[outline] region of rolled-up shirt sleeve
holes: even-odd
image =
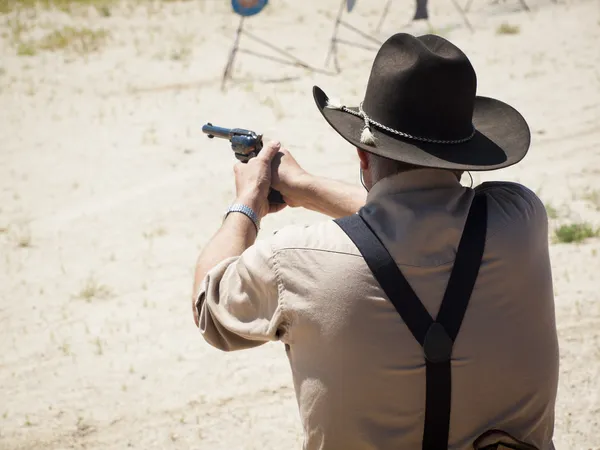
[[[210,270],[202,282],[196,298],[196,306],[199,318],[199,328],[205,340],[214,347],[226,351],[240,350],[255,347],[270,341],[280,340],[285,333],[286,324],[284,306],[281,301],[280,288],[273,254],[270,244],[266,241],[258,241],[240,256],[226,259]]]

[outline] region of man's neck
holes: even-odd
[[[376,196],[383,195],[390,193],[398,193],[440,188],[444,188],[461,187],[459,173],[450,170],[426,168],[418,168],[414,169],[395,173],[389,176],[384,177],[375,183],[370,190],[367,197],[367,202]]]

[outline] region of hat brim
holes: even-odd
[[[424,167],[458,170],[485,171],[500,169],[516,164],[524,158],[528,151],[531,138],[530,130],[523,116],[511,106],[495,99],[476,96],[473,117],[473,124],[476,130],[475,135],[469,141],[459,144],[434,144],[401,137],[372,125],[371,129],[376,141],[375,145],[362,144],[360,137],[365,123],[361,118],[338,109],[327,108],[328,96],[319,87],[313,86],[313,95],[318,108],[329,125],[346,140],[354,146],[368,152],[401,162]],[[348,108],[355,110],[359,108]]]

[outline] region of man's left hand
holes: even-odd
[[[251,159],[246,163],[237,163],[234,167],[236,190],[236,203],[241,203],[246,205],[253,209],[260,219],[269,213],[276,212],[282,210],[286,205],[269,204],[268,200],[268,196],[271,186],[271,161],[281,148],[280,142],[269,142],[259,153],[256,157]]]

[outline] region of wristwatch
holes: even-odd
[[[256,214],[251,208],[246,205],[242,204],[234,204],[229,207],[227,212],[225,218],[232,212],[237,212],[241,213],[245,215],[251,219],[256,228],[258,234],[260,227],[260,220]]]

